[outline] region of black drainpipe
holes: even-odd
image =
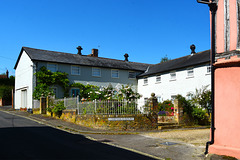
[[[216,47],[216,33],[215,28],[216,26],[215,21],[216,23],[215,17],[216,19],[217,3],[216,4],[215,0],[213,0],[212,3],[208,4],[212,15],[212,24],[211,47],[211,82],[211,106],[212,110],[211,117],[211,140],[206,143],[206,147],[205,154],[208,154],[208,150],[209,146],[210,145],[214,144],[215,132],[215,75],[215,69],[216,69],[214,65],[215,61]]]
[[[212,20],[211,25],[212,23],[211,34],[211,63],[210,61],[211,69],[211,105],[212,110],[211,115],[211,140],[206,143],[206,147],[205,154],[208,154],[208,150],[209,146],[210,145],[214,144],[215,123],[214,122],[215,118],[214,113],[215,115],[215,97],[214,99],[215,93],[215,84],[214,86],[215,78],[215,68],[214,64],[215,62],[216,46],[216,34],[215,30],[216,24],[215,25],[216,19],[215,21],[217,9],[217,0],[197,0],[198,3],[208,4],[211,14],[211,18]]]

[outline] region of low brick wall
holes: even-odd
[[[84,126],[89,127],[101,129],[107,129],[121,131],[126,130],[130,131],[143,130],[148,130],[155,129],[157,128],[157,124],[151,122],[151,118],[146,115],[78,115],[76,114],[76,110],[64,110],[62,114],[61,119],[70,122]],[[130,118],[135,120],[124,120],[122,119],[126,119]]]
[[[33,113],[34,114],[40,114],[40,108],[34,108],[32,109]]]

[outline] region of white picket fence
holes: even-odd
[[[146,109],[144,103],[139,103],[136,99],[135,101],[119,100],[108,100],[100,101],[102,100],[86,101],[81,101],[80,102],[79,97],[75,97],[71,98],[64,98],[64,105],[68,110],[71,109],[75,109],[77,110],[79,115],[86,115],[84,114],[91,115],[95,115],[93,114],[100,115],[117,115],[136,114],[143,114]]]

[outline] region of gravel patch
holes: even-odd
[[[162,132],[155,132],[145,133],[142,135],[147,136],[158,138],[167,139],[169,139],[175,141],[180,141],[191,144],[197,146],[205,146],[207,141],[209,141],[210,137],[210,130],[208,129],[197,129],[193,130],[177,130]]]

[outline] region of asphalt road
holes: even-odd
[[[64,159],[68,160],[77,159],[81,160],[90,159],[98,160],[101,159],[107,160],[108,159],[115,160],[119,160],[121,159],[126,160],[130,159],[145,160],[143,159],[149,160],[154,159],[128,150],[127,150],[108,145],[97,141],[91,140],[82,135],[78,134],[73,134],[63,131],[46,126],[30,120],[13,115],[5,113],[0,111],[0,160],[8,159],[12,159],[17,160],[17,159],[32,160],[48,159],[52,160],[57,159]]]

